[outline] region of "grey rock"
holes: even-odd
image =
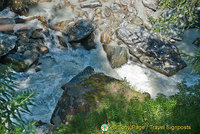
[[[142,0],[143,5],[148,8],[153,10],[156,11],[158,6],[159,0]]]
[[[91,66],[87,66],[86,68],[74,77],[66,84],[62,86],[63,91],[64,90],[71,86],[72,85],[81,81],[85,79],[86,78],[88,78],[91,74],[95,72],[93,68]]]
[[[1,34],[0,32],[0,57],[1,57],[7,54],[12,50],[15,48],[16,44],[17,37],[16,36],[12,36],[7,34]]]
[[[177,72],[185,67],[186,67],[186,63],[182,60],[180,56],[177,48],[175,45],[171,44],[166,41],[162,41],[157,37],[149,32],[144,28],[140,27],[139,27],[135,29],[122,28],[118,30],[117,31],[117,37],[123,41],[129,48],[129,50],[130,54],[131,54],[139,59],[141,63],[145,64],[146,66],[159,72],[167,76],[171,76]]]
[[[94,1],[90,2],[87,2],[81,3],[80,7],[81,5],[81,8],[90,8],[101,7],[102,5],[103,4],[99,1]]]
[[[95,29],[95,24],[88,20],[84,20],[82,19],[75,23],[75,25],[71,27],[67,30],[64,32],[64,36],[65,34],[68,38],[68,41],[71,42],[79,42],[90,35]]]
[[[191,44],[193,44],[198,47],[200,47],[200,38],[198,38]]]
[[[105,53],[106,51],[107,57],[108,59],[112,68],[115,68],[120,67],[128,62],[128,48],[126,46],[120,45],[119,45],[115,42],[111,42],[108,44],[104,44],[103,46]]]

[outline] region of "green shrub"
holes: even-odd
[[[33,95],[36,93],[29,90],[25,91],[16,91],[15,88],[16,88],[15,85],[12,80],[13,80],[13,76],[12,78],[13,73],[5,66],[4,65],[0,65],[0,134],[2,134],[9,133],[7,134],[14,133],[19,134],[29,132],[31,131],[27,130],[28,126],[27,122],[22,119],[21,114],[22,112],[30,113],[29,108],[28,110],[28,105],[34,105],[32,104],[33,100]]]
[[[165,13],[157,19],[155,19],[151,17],[149,17],[150,21],[153,25],[153,31],[156,32],[161,33],[162,36],[166,36],[170,34],[169,31],[170,31],[169,29],[173,27],[177,29],[177,33],[180,25],[184,25],[182,28],[182,32],[183,30],[184,32],[185,28],[189,28],[198,22],[197,19],[199,17],[197,13],[195,8],[199,6],[200,5],[200,1],[198,0],[161,0],[159,4],[159,5],[161,8]],[[167,14],[166,12],[167,10],[169,15],[165,15]],[[185,24],[187,21],[188,25],[185,25]],[[197,28],[199,28],[198,25]]]

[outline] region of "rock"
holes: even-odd
[[[112,13],[112,10],[108,7],[106,6],[104,10],[104,16],[106,17],[110,17]]]
[[[41,71],[41,68],[37,67],[38,68],[35,68],[36,73],[37,72]]]
[[[58,39],[61,46],[62,44],[62,46],[67,48],[68,47],[67,44],[63,38],[64,37],[58,36]]]
[[[75,23],[75,25],[71,27],[66,31],[64,32],[64,36],[65,34],[68,38],[68,41],[71,42],[79,42],[90,35],[95,29],[94,23],[92,23],[92,22],[88,20],[84,20],[82,19]]]
[[[66,87],[69,87],[74,84],[79,82],[87,78],[92,74],[95,72],[93,68],[91,66],[87,66],[87,67],[74,77],[66,84],[62,86],[63,91],[64,90],[68,88]]]
[[[1,62],[4,64],[11,66],[15,71],[20,72],[26,71],[28,68],[38,61],[40,54],[40,49],[42,45],[43,47],[43,43],[41,39],[31,39],[30,36],[29,31],[20,31],[15,34],[18,36],[18,40],[16,42],[16,48],[13,52],[6,55],[2,58]]]
[[[92,8],[101,7],[102,5],[103,4],[99,1],[94,1],[90,2],[85,2],[80,4],[80,7],[83,8]]]
[[[120,45],[120,46],[115,42],[110,42],[112,43],[105,45],[104,43],[103,47],[105,52],[106,52],[107,56],[108,59],[112,68],[116,68],[120,67],[128,62],[128,48],[125,46]]]
[[[88,50],[95,49],[97,44],[96,45],[95,39],[95,35],[92,33],[91,35],[81,41],[81,45],[84,46],[85,49]]]
[[[200,47],[200,38],[198,38],[191,44],[193,44],[198,47]]]
[[[144,95],[133,90],[128,86],[124,87],[123,85],[128,84],[123,81],[118,80],[108,76],[102,73],[94,73],[92,69],[87,78],[83,79],[79,81],[75,82],[69,86],[64,87],[64,91],[61,97],[58,102],[56,107],[52,115],[51,119],[51,123],[55,125],[55,126],[59,126],[62,123],[67,123],[67,121],[66,116],[70,116],[72,117],[78,113],[82,113],[86,115],[90,111],[99,107],[103,104],[105,103],[105,99],[111,101],[115,101],[116,96],[124,96],[127,101],[130,101],[130,99],[137,99],[140,101],[144,101],[145,99]],[[108,99],[111,98],[113,99]]]
[[[139,59],[141,63],[145,64],[146,66],[167,76],[171,76],[178,72],[180,70],[186,67],[186,63],[182,60],[179,54],[178,48],[174,45],[166,41],[162,41],[157,37],[151,34],[146,29],[142,27],[139,27],[135,29],[121,28],[117,31],[117,37],[123,41],[129,47],[129,51],[131,54]]]
[[[105,44],[109,44],[110,42],[110,34],[107,32],[103,32],[101,35],[100,39],[101,43]]]
[[[7,7],[9,3],[9,0],[1,0],[0,3],[0,11],[1,11]]]
[[[34,39],[44,39],[44,36],[42,32],[42,29],[37,29],[33,31],[30,37]]]
[[[49,53],[49,51],[48,47],[44,46],[43,46],[41,47],[40,48],[40,52],[41,54],[45,54]]]
[[[26,70],[29,66],[30,65],[26,64],[24,59],[22,55],[18,54],[11,54],[7,56],[6,57],[3,61],[3,63],[9,66],[11,66],[11,69],[12,67],[15,71],[19,72],[22,72]]]
[[[0,57],[1,57],[8,54],[10,51],[14,49],[16,45],[17,37],[16,36],[12,36],[7,34],[1,34],[0,32]]]
[[[159,3],[159,0],[142,0],[143,5],[148,8],[153,10],[156,11]]]
[[[111,8],[114,10],[120,10],[121,9],[121,5],[118,5],[120,4],[113,2],[115,3],[111,4]]]
[[[20,15],[22,15],[27,16],[29,11],[29,9],[24,5],[22,0],[11,0],[11,10],[16,13]]]

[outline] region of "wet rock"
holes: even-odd
[[[37,72],[41,71],[41,68],[38,67],[34,70]]]
[[[95,29],[94,23],[90,22],[92,21],[86,20],[79,20],[79,21],[75,23],[75,25],[71,27],[66,31],[65,30],[64,35],[66,35],[68,37],[68,41],[71,42],[79,42],[90,35]]]
[[[123,95],[129,102],[131,98],[132,99],[136,98],[141,101],[144,101],[145,97],[142,94],[135,91],[128,87],[128,84],[125,89],[123,86],[124,85],[123,81],[118,80],[108,76],[102,73],[94,73],[92,69],[92,68],[88,70],[91,70],[89,74],[87,72],[87,78],[81,79],[68,86],[63,89],[65,89],[61,97],[58,102],[56,107],[52,115],[51,119],[51,123],[55,125],[55,126],[59,126],[62,123],[66,123],[68,122],[66,118],[66,116],[70,116],[72,117],[78,113],[82,113],[86,115],[86,114],[92,110],[97,108],[106,102],[104,98],[111,98],[113,99],[108,101],[115,101],[116,96]]]
[[[105,52],[106,52],[107,56],[108,59],[112,68],[116,68],[120,67],[128,62],[128,48],[126,46],[120,45],[120,46],[115,42],[110,42],[112,43],[105,45],[104,43],[103,47]]]
[[[16,45],[17,37],[16,36],[12,36],[7,34],[0,34],[0,57],[1,57],[7,54],[12,50],[14,49]]]
[[[48,47],[44,46],[43,46],[41,47],[40,48],[40,52],[41,54],[45,54],[49,53],[49,51]]]
[[[95,39],[95,35],[92,33],[91,35],[81,41],[81,45],[84,46],[85,49],[88,50],[95,49],[97,44],[96,45]]]
[[[106,44],[110,43],[110,34],[107,32],[103,32],[101,35],[100,39],[101,43]]]
[[[198,47],[200,47],[200,38],[198,38],[191,44],[193,44]]]
[[[44,36],[42,32],[42,29],[37,29],[33,31],[31,35],[31,38],[36,39],[44,39]]]
[[[63,38],[64,37],[58,36],[58,39],[61,46],[62,44],[62,46],[67,48],[68,47],[67,44]]]
[[[74,84],[79,82],[87,78],[92,74],[95,72],[93,68],[91,66],[87,66],[87,67],[74,77],[66,84],[62,86],[63,91],[64,90],[68,88],[66,87],[69,87]]]
[[[94,1],[90,2],[85,2],[80,4],[80,7],[83,8],[90,8],[101,7],[102,5],[103,4],[99,1]]]
[[[41,39],[31,39],[30,36],[31,36],[29,31],[20,31],[16,33],[18,39],[16,42],[16,49],[13,49],[16,51],[12,51],[14,52],[8,54],[2,58],[2,63],[7,65],[11,65],[11,66],[14,70],[18,72],[22,72],[25,71],[35,63],[36,63],[40,55],[40,49],[43,45],[43,43]]]
[[[9,0],[1,0],[0,3],[0,11],[1,11],[7,7],[9,3]]]
[[[11,3],[11,10],[16,13],[20,15],[22,15],[27,16],[29,11],[28,7],[25,5],[24,4],[22,0],[12,0]]]
[[[186,67],[186,63],[182,60],[179,54],[178,48],[174,45],[166,41],[160,41],[160,39],[153,35],[144,28],[143,27],[139,27],[135,29],[122,28],[117,31],[117,34],[118,38],[122,40],[129,48],[129,50],[131,54],[139,59],[141,63],[145,64],[146,66],[167,76],[171,76],[178,72],[180,70]]]
[[[156,11],[159,3],[159,0],[142,0],[143,5],[148,8],[153,10]]]

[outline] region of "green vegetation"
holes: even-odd
[[[102,107],[90,112],[86,116],[82,113],[77,114],[74,119],[67,117],[69,121],[69,125],[61,125],[61,127],[57,129],[57,134],[69,134],[78,133],[82,134],[93,133],[101,133],[100,126],[105,123],[109,125],[109,129],[108,133],[133,133],[137,134],[141,133],[146,134],[157,133],[161,134],[168,133],[198,133],[200,129],[200,119],[199,115],[200,111],[200,80],[199,83],[192,87],[187,87],[184,81],[178,84],[179,92],[175,95],[168,98],[165,96],[160,94],[155,100],[151,99],[146,99],[143,103],[135,99],[128,101],[123,96],[119,96],[115,98],[111,101],[107,100],[103,107]],[[182,125],[185,130],[177,130],[181,128],[176,127]],[[159,126],[161,130],[157,130],[155,126]]]
[[[29,108],[28,110],[28,105],[34,105],[32,104],[33,100],[33,96],[35,92],[29,91],[31,90],[25,91],[18,91],[14,90],[16,89],[15,85],[12,80],[13,80],[13,76],[12,78],[13,73],[9,70],[7,66],[1,65],[0,66],[0,134],[6,134],[6,133],[10,134],[14,133],[12,134],[30,133],[32,124],[27,122],[23,119],[22,120],[21,114],[22,112],[29,113],[30,113]]]
[[[197,18],[199,17],[196,11],[196,8],[200,6],[200,1],[198,0],[161,0],[159,4],[159,5],[165,12],[164,14],[157,19],[150,17],[150,20],[153,25],[153,31],[156,32],[161,33],[163,36],[171,34],[169,32],[171,28],[176,28],[177,33],[180,26],[182,26],[182,30],[183,32],[185,28],[191,28],[196,22],[197,24]],[[187,23],[189,24],[186,24]]]
[[[189,63],[192,67],[192,72],[194,72],[194,71],[199,73],[200,75],[200,49],[194,49],[196,50],[194,56],[188,55],[189,54],[182,53],[182,56],[186,58]]]

